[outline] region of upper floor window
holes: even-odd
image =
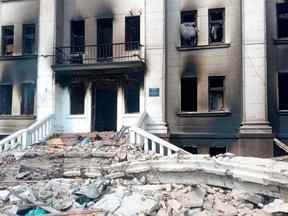
[[[288,3],[278,3],[277,6],[277,12],[278,30],[278,38],[288,38]]]
[[[224,38],[225,22],[225,10],[224,8],[220,8],[218,9],[209,9],[209,43],[220,43],[224,42]]]
[[[197,18],[197,11],[195,10],[191,11],[182,11],[181,14],[181,23],[180,27],[181,41],[181,46],[184,47],[193,47],[197,46],[198,41],[198,37]]]
[[[130,16],[125,18],[125,36],[126,50],[134,50],[139,49],[140,43],[140,16]]]
[[[225,77],[219,76],[215,76],[213,77],[209,77],[209,111],[211,112],[220,111],[224,111],[224,81]]]
[[[0,115],[11,115],[12,111],[12,96],[13,86],[10,84],[0,84]]]
[[[35,88],[35,84],[33,83],[23,83],[21,86],[21,115],[33,115],[34,113],[34,106]]]
[[[75,53],[84,52],[85,48],[85,21],[83,20],[72,20],[71,23],[71,53]]]
[[[2,29],[2,55],[8,56],[13,55],[14,51],[14,26],[3,26]]]
[[[36,42],[35,33],[36,31],[35,24],[24,24],[23,27],[23,54],[28,55],[35,54],[35,40]]]

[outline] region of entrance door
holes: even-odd
[[[94,84],[93,91],[93,99],[92,103],[93,107],[92,112],[93,123],[92,124],[92,130],[95,131],[101,132],[106,131],[116,131],[117,129],[117,89],[118,88],[109,86],[110,87],[98,87]]]
[[[97,49],[98,57],[98,61],[100,61],[111,60],[113,56],[113,45],[112,47],[113,39],[113,19],[111,18],[105,18],[101,19],[98,19],[97,22],[97,43],[98,47]]]

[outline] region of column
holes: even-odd
[[[267,88],[267,69],[266,40],[266,0],[242,0],[242,18],[243,22],[242,25],[243,55],[242,59],[243,63],[243,120],[240,132],[240,144],[236,152],[242,155],[265,157],[272,156],[273,147],[272,130],[269,124],[268,119]]]
[[[56,4],[57,0],[40,0],[39,26],[39,38],[38,59],[38,63],[37,94],[37,119],[42,119],[46,117],[46,116],[55,112],[54,104],[55,93],[55,89],[53,71],[51,67],[53,63],[53,56],[56,38]]]

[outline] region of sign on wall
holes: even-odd
[[[160,95],[160,89],[158,88],[149,88],[149,97],[159,97]]]

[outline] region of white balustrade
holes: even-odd
[[[2,152],[6,152],[18,149],[25,150],[28,146],[45,141],[46,139],[50,137],[54,134],[54,130],[55,116],[53,113],[52,115],[50,115],[46,118],[42,120],[36,122],[29,127],[25,129],[18,131],[15,133],[7,137],[0,141],[0,153]]]

